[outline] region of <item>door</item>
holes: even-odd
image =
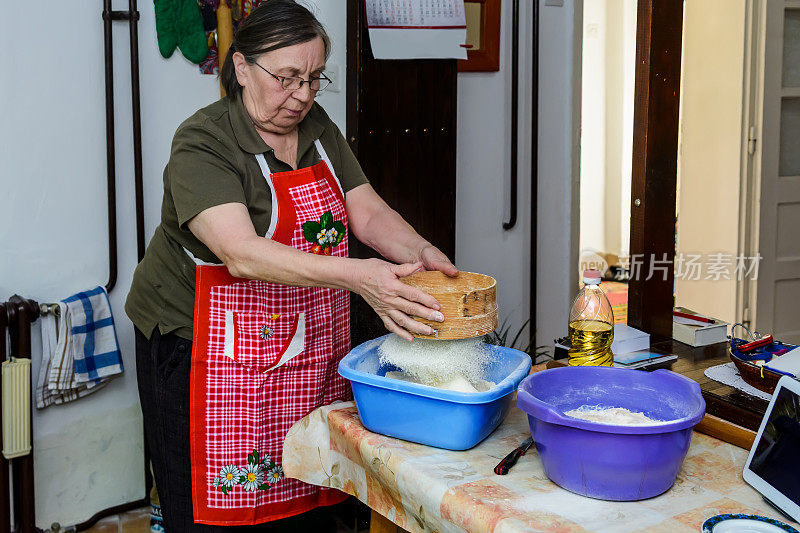
[[[769,0],[764,3],[764,51],[762,144],[759,228],[759,252],[762,256],[756,288],[756,305],[755,324],[758,331],[772,334],[781,341],[800,343],[800,237],[797,232],[800,227],[800,0]]]
[[[363,0],[348,0],[347,137],[353,150],[372,185],[385,201],[408,221],[416,231],[446,254],[451,260],[455,260],[456,127],[457,64],[455,59],[398,60],[374,60],[364,19],[365,14]],[[353,346],[386,333],[386,329],[371,307],[360,297],[353,295],[351,302],[351,328]],[[360,258],[377,257],[377,253],[355,239],[351,239],[350,256]]]
[[[739,206],[744,199],[741,194],[743,138],[748,129],[745,125],[745,79],[748,0],[686,0],[684,4],[683,39],[679,129],[676,256],[675,269],[675,304],[729,322],[737,322],[737,260],[739,249],[740,214]]]

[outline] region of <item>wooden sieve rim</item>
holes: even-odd
[[[460,271],[458,276],[450,277],[439,271],[422,271],[399,279],[407,284],[418,288],[426,292],[433,291],[437,293],[455,293],[479,291],[485,291],[496,287],[497,283],[496,279],[491,276],[480,273],[465,271]],[[461,286],[456,286],[460,282],[465,284]]]

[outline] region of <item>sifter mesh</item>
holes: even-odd
[[[388,364],[396,367],[411,375],[423,384],[434,386],[449,382],[457,378],[461,377],[473,383],[477,383],[484,379],[487,367],[492,360],[492,353],[485,345],[480,337],[455,340],[429,340],[419,339],[409,342],[394,334],[390,334],[379,348],[380,360],[382,365]]]

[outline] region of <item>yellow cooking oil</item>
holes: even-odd
[[[611,345],[613,341],[613,325],[603,321],[595,320],[576,320],[569,323],[568,329],[571,347],[568,353],[569,358],[568,366],[613,366],[613,354],[611,350]]]
[[[611,350],[613,339],[613,326],[615,322],[612,308],[604,292],[600,287],[602,274],[597,270],[585,270],[583,274],[583,286],[576,296],[571,307],[568,325],[568,329],[571,346],[568,354],[570,366],[613,366],[613,354]]]

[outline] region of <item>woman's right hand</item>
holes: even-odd
[[[421,262],[397,265],[378,259],[359,260],[354,277],[352,290],[362,296],[376,312],[388,330],[409,341],[413,340],[412,333],[431,335],[435,333],[431,327],[411,318],[415,316],[438,322],[444,321],[444,317],[440,311],[440,305],[434,298],[421,290],[403,283],[399,278],[407,276],[424,269]]]

